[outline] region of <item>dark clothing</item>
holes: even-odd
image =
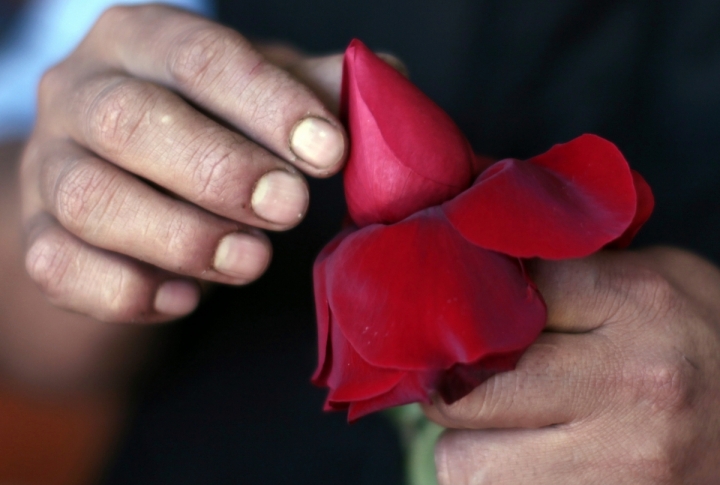
[[[0,45],[1,47],[5,39],[5,36],[10,27],[15,20],[17,13],[21,6],[22,2],[18,0],[0,0]]]
[[[692,249],[718,262],[720,253],[720,1],[560,0],[545,2],[526,0],[367,0],[349,3],[338,0],[232,0],[220,4],[220,18],[250,37],[282,39],[311,52],[341,51],[353,36],[364,40],[371,48],[395,53],[407,63],[413,80],[456,119],[478,152],[499,157],[526,158],[587,131],[614,141],[653,187],[657,200],[657,211],[638,239],[640,244],[667,243]],[[401,482],[400,451],[394,431],[381,416],[371,416],[348,428],[341,414],[329,415],[319,412],[325,391],[313,389],[308,380],[314,366],[314,327],[310,273],[313,256],[337,230],[344,212],[340,179],[311,182],[312,206],[305,223],[292,232],[274,235],[275,261],[267,276],[247,289],[219,289],[199,312],[175,329],[173,358],[167,362],[165,372],[143,391],[133,426],[107,478],[106,483],[149,483],[388,484]]]

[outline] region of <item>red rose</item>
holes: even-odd
[[[325,409],[348,409],[350,421],[382,408],[424,400],[437,391],[448,403],[460,398],[495,373],[512,369],[544,327],[546,316],[544,303],[524,268],[522,258],[564,259],[586,256],[610,244],[625,246],[652,212],[652,194],[643,179],[631,170],[616,146],[594,135],[585,135],[524,162],[510,159],[490,165],[474,156],[468,142],[447,115],[406,79],[356,40],[351,43],[345,54],[342,103],[352,144],[344,181],[349,213],[355,225],[338,235],[321,253],[314,266],[320,361],[312,382],[330,388]],[[473,184],[473,173],[482,172]]]

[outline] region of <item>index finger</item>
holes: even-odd
[[[634,253],[627,251],[620,252],[608,251],[598,253],[586,258],[557,261],[534,260],[528,265],[533,279],[546,303],[548,313],[546,329],[550,331],[573,333],[583,333],[592,331],[611,323],[634,318],[642,308],[647,295],[642,294],[658,275],[642,265],[633,257]]]
[[[449,428],[489,429],[494,428],[535,428],[568,423],[586,417],[599,407],[604,406],[608,396],[612,396],[612,385],[617,384],[613,379],[616,363],[608,360],[608,340],[595,334],[579,335],[556,333],[543,333],[539,338],[525,353],[514,370],[494,375],[463,398],[451,404],[446,404],[439,396],[435,396],[432,405],[423,404],[426,415],[440,425]]]
[[[224,120],[243,133],[312,176],[327,176],[339,171],[346,154],[346,136],[342,126],[311,90],[283,70],[270,63],[243,37],[235,31],[184,11],[165,6],[148,5],[131,7],[114,7],[105,12],[82,46],[96,56],[101,53],[103,62],[132,75],[167,86],[214,115]]]

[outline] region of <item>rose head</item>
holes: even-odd
[[[392,223],[397,222],[424,208],[440,204],[468,188],[472,184],[474,155],[468,142],[449,116],[396,70],[376,56],[359,41],[353,41],[346,51],[343,72],[342,106],[351,138],[349,163],[345,173],[345,190],[349,213],[353,221],[360,226],[375,223]],[[437,150],[437,146],[444,146],[446,150]],[[404,86],[395,90],[390,86]]]
[[[563,259],[586,256],[608,245],[625,246],[652,212],[652,194],[641,176],[631,170],[616,146],[594,135],[585,135],[526,161],[507,159],[491,165],[472,183],[473,172],[484,162],[472,154],[468,143],[446,114],[407,80],[357,41],[352,42],[345,55],[342,103],[352,144],[344,181],[350,216],[355,224],[328,244],[315,262],[314,279],[318,319],[319,363],[312,382],[330,389],[325,409],[348,409],[350,421],[382,408],[429,399],[436,391],[449,403],[462,397],[495,373],[512,369],[545,326],[545,305],[528,275],[521,258]]]

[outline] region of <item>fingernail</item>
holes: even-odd
[[[323,119],[315,117],[308,117],[298,123],[295,127],[291,136],[291,148],[293,153],[308,163],[320,169],[329,169],[340,161],[343,155],[345,142],[341,131]]]
[[[305,184],[301,177],[279,170],[266,173],[257,183],[251,199],[251,204],[254,211],[258,216],[268,221],[284,225],[297,223],[303,216],[307,208],[309,195]]]
[[[267,266],[269,262],[269,251],[266,245],[255,237],[244,233],[234,233],[228,235],[222,239],[217,248],[214,260],[214,268],[221,273],[234,278],[240,278],[246,280],[253,280],[260,276]]]
[[[154,308],[158,313],[175,316],[183,316],[188,314],[195,310],[199,303],[200,299],[200,291],[198,285],[194,282],[186,280],[170,280],[164,282],[157,291],[154,303]]]

